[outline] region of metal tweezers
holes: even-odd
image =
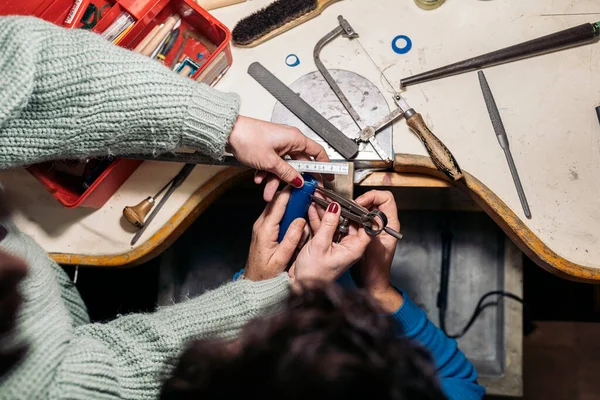
[[[341,216],[359,224],[363,226],[367,234],[374,236],[378,235],[382,232],[385,232],[399,240],[404,236],[391,228],[387,227],[388,220],[386,215],[382,211],[378,210],[370,211],[357,203],[342,196],[328,189],[317,187],[316,190],[338,203],[341,207]],[[321,198],[311,195],[313,201],[317,204],[327,209],[331,202]]]

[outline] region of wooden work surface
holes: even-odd
[[[588,272],[575,278],[600,281],[600,186],[596,181],[600,173],[600,127],[593,108],[600,103],[600,43],[486,69],[486,74],[504,120],[514,156],[534,217],[525,220],[503,153],[496,140],[481,93],[476,72],[410,87],[404,93],[410,105],[422,114],[432,129],[454,154],[460,165],[489,190],[485,203],[500,202],[512,216],[496,215],[496,219],[511,219],[507,226],[515,232],[530,234],[540,242],[540,249],[530,245],[533,252],[552,250],[559,259],[582,268]],[[313,47],[320,38],[337,26],[337,15],[343,15],[360,35],[360,41],[396,87],[403,77],[465,58],[600,18],[600,0],[557,0],[546,2],[516,0],[463,2],[449,1],[436,11],[421,11],[409,0],[343,0],[332,5],[320,16],[256,48],[246,49],[232,48],[234,64],[216,88],[239,93],[242,98],[242,114],[269,120],[276,101],[245,72],[249,64],[257,60],[287,84],[316,69],[312,57]],[[18,225],[31,235],[60,262],[79,264],[121,265],[136,262],[167,243],[164,235],[181,230],[192,216],[199,212],[243,170],[198,166],[157,217],[134,250],[128,245],[133,233],[120,219],[122,208],[152,194],[173,176],[181,165],[146,161],[101,210],[63,209],[24,171],[2,173],[1,179],[17,201],[16,217]],[[322,51],[322,60],[328,68],[348,69],[367,77],[386,93],[385,83],[357,43],[346,39],[336,39]],[[401,119],[394,126],[394,151],[401,154],[427,155],[423,147]],[[214,11],[214,15],[231,28],[242,17],[267,4],[269,0],[255,0]],[[398,55],[391,50],[391,39],[400,33],[411,37],[414,46],[408,54]],[[292,52],[300,58],[300,64],[294,68],[286,66],[285,57]],[[417,165],[414,171],[436,174]],[[490,207],[488,213],[498,213],[498,208]],[[393,179],[381,183],[401,181]]]

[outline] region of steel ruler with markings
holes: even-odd
[[[218,161],[198,153],[172,153],[170,154],[162,154],[155,157],[146,155],[129,155],[121,156],[118,158],[133,159],[138,159],[152,161],[165,161],[182,163],[211,165],[220,166],[233,166],[242,167],[243,165],[232,156],[226,156]],[[349,175],[349,166],[347,162],[324,162],[293,160],[285,160],[299,172],[345,175]]]

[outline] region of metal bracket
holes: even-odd
[[[317,42],[313,52],[314,61],[317,67],[329,85],[360,130],[357,140],[359,142],[369,142],[373,147],[382,160],[389,162],[391,158],[377,141],[375,135],[383,128],[404,114],[403,110],[399,108],[393,111],[380,121],[373,126],[367,126],[359,115],[320,59],[320,53],[325,45],[337,37],[341,35],[350,39],[359,38],[358,34],[344,18],[338,15],[339,26],[330,32]]]

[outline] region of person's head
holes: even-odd
[[[445,399],[438,384],[435,367],[428,353],[422,348],[405,338],[399,338],[388,318],[379,313],[375,305],[361,291],[346,291],[335,285],[324,287],[313,287],[291,295],[282,312],[251,321],[243,329],[238,340],[234,342],[201,340],[192,342],[179,359],[174,370],[163,386],[161,396],[162,400],[179,399],[245,398],[256,399],[308,399],[312,400],[353,398],[395,400]]]

